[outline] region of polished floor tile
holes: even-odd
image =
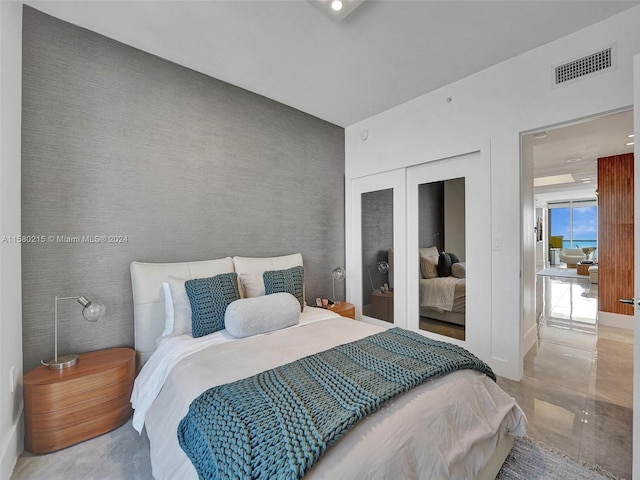
[[[594,356],[593,351],[587,351],[544,341],[540,341],[538,345],[534,345],[530,351],[525,355],[524,361],[525,375],[556,385],[570,388],[587,394],[589,388],[591,367],[594,362]]]
[[[529,420],[529,436],[564,452],[577,461],[601,466],[622,479],[631,479],[632,439],[633,332],[625,330],[597,325],[597,285],[591,285],[588,280],[538,276],[537,288],[538,341],[524,357],[524,377],[519,383],[500,378],[498,384],[517,400]]]

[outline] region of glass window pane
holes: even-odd
[[[573,219],[572,224],[572,239],[574,248],[595,247],[597,246],[597,206],[589,206],[587,207],[573,207],[572,210]]]
[[[562,248],[570,248],[571,239],[570,222],[570,207],[564,208],[553,208],[549,210],[550,234],[552,236],[562,236]]]

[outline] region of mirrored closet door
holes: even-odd
[[[489,161],[479,152],[422,164],[407,169],[407,311],[409,328],[437,338],[468,346],[477,345],[489,337],[491,307],[490,288],[491,256],[491,210]]]
[[[356,311],[365,320],[382,325],[406,325],[406,302],[404,254],[405,222],[405,198],[404,169],[360,178],[352,181],[352,196],[353,218],[352,241],[355,248],[351,263],[352,269],[356,274],[348,277],[352,279],[351,284]]]

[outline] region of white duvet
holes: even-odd
[[[455,297],[455,289],[456,285],[460,280],[455,277],[437,277],[430,279],[421,279],[420,284],[420,305],[422,306],[435,308],[444,311],[452,311]]]
[[[486,376],[470,370],[463,370],[429,382],[398,397],[361,422],[323,456],[305,478],[314,479],[473,479],[492,455],[498,442],[507,434],[519,436],[526,433],[526,419],[515,401]],[[177,442],[177,425],[186,413],[192,400],[208,388],[230,382],[320,351],[379,332],[382,328],[334,315],[323,310],[306,308],[300,325],[267,334],[236,340],[222,332],[195,340],[177,337],[165,339],[136,379],[132,400],[136,410],[135,425],[141,428],[141,421],[145,423],[150,441],[153,474],[156,479],[197,479],[197,473]]]

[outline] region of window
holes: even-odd
[[[572,248],[597,247],[597,204],[593,201],[573,201],[549,205],[549,222],[550,226],[549,231],[551,236],[562,236],[562,248]]]

